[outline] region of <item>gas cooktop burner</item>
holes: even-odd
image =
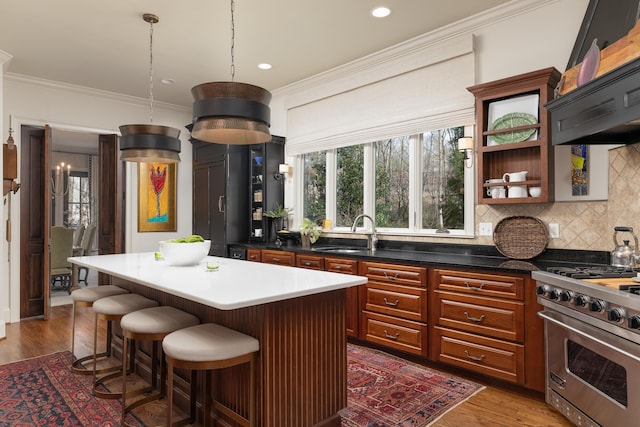
[[[547,271],[552,273],[577,279],[609,278],[627,278],[636,277],[640,272],[640,268],[622,267],[606,266],[569,267],[549,267]]]

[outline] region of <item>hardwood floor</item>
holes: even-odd
[[[542,395],[499,383],[489,382],[478,376],[470,376],[460,371],[450,371],[456,375],[462,376],[486,386],[486,388],[445,415],[432,426],[438,427],[483,426],[503,427],[520,426],[573,426],[564,417],[546,404]],[[1,364],[70,349],[71,337],[71,305],[53,307],[50,320],[30,319],[17,323],[7,325],[7,338],[0,341],[0,364]],[[93,315],[90,308],[80,308],[76,316],[76,356],[91,354],[93,338]],[[104,325],[102,325],[100,334],[104,334]],[[102,335],[99,339],[104,343]],[[445,370],[438,365],[438,369]]]

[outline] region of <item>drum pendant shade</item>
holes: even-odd
[[[180,130],[171,127],[149,124],[131,124],[119,126],[122,137],[120,139],[121,160],[133,162],[158,163],[178,163],[180,159],[178,154],[181,150],[181,144],[178,138],[180,134]]]
[[[271,99],[271,92],[257,86],[244,83],[228,82],[211,82],[194,86],[191,91],[194,98],[193,107],[193,127],[191,131],[192,137],[202,141],[214,143],[240,145],[256,144],[270,141],[272,137],[269,131],[270,121],[270,112],[269,103]]]

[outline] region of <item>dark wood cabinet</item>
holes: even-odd
[[[272,210],[278,205],[284,205],[284,177],[279,174],[279,165],[284,162],[284,138],[275,135],[271,141],[263,144],[257,144],[249,146],[250,166],[250,188],[248,193],[249,213],[249,221],[248,226],[250,240],[254,242],[274,242],[276,237],[272,219],[264,216],[265,212]]]
[[[540,70],[470,87],[468,90],[474,94],[476,106],[476,134],[475,141],[477,153],[478,204],[540,203],[553,201],[554,178],[552,145],[550,138],[550,116],[544,105],[553,99],[554,88],[562,75],[554,67]],[[514,188],[513,194],[509,194],[509,183],[494,182],[502,179],[504,173],[527,171],[526,180],[517,182],[514,187],[524,187],[524,194],[516,194],[523,189]],[[493,185],[506,190],[505,197],[498,198],[490,196]],[[536,197],[530,197],[527,189],[531,187],[541,187],[541,194]]]
[[[192,216],[193,232],[211,240],[210,256],[230,256],[228,247],[229,243],[236,243],[254,241],[276,241],[269,218],[264,217],[264,212],[284,203],[284,183],[278,173],[279,164],[284,161],[284,138],[275,136],[272,141],[264,144],[248,145],[225,145],[192,140],[193,152],[193,211]]]
[[[193,143],[193,210],[192,217],[194,234],[198,234],[211,241],[210,255],[219,256],[227,256],[227,245],[231,242],[243,242],[248,241],[249,233],[246,220],[249,210],[248,201],[246,196],[249,188],[249,151],[247,146],[238,146],[215,144],[198,141]]]
[[[359,334],[359,325],[361,313],[360,297],[360,293],[364,292],[366,285],[353,286],[346,289],[346,321],[347,335],[351,337],[358,338]],[[351,259],[326,257],[324,260],[324,270],[338,273],[356,275],[358,274],[358,261]]]

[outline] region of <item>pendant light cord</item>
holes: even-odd
[[[235,72],[234,56],[235,38],[235,23],[234,18],[235,4],[234,0],[231,0],[231,81],[234,82]]]
[[[149,58],[150,58],[149,69],[149,114],[150,123],[153,123],[153,19],[150,22],[150,31],[149,36],[150,40],[149,49],[150,53]]]

